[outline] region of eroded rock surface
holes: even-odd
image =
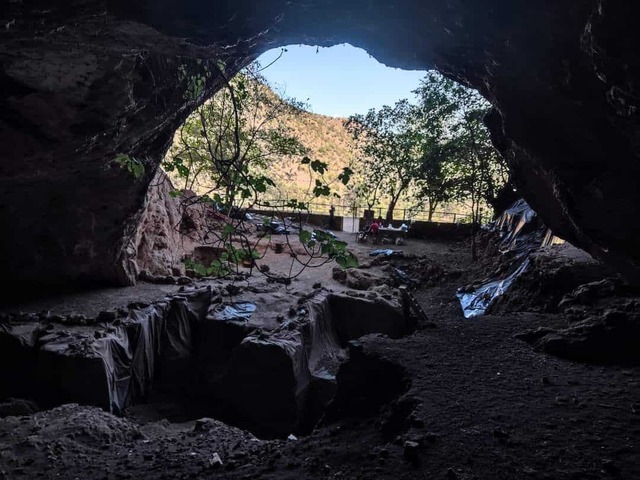
[[[192,254],[194,250],[205,241],[208,232],[207,219],[207,206],[194,200],[195,194],[186,193],[176,199],[170,195],[174,188],[169,178],[160,169],[150,184],[145,202],[145,206],[132,241],[131,249],[134,253],[131,259],[134,263],[134,271],[137,275],[143,270],[154,276],[185,274],[184,257]]]

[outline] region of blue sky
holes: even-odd
[[[365,51],[347,44],[326,48],[296,45],[286,47],[286,51],[279,60],[261,72],[278,91],[308,104],[311,111],[329,116],[344,117],[357,113],[365,113],[371,108],[379,108],[383,105],[390,105],[403,98],[412,98],[411,91],[417,87],[421,78],[426,74],[422,71],[408,71],[386,67],[373,58]],[[272,62],[280,53],[282,49],[274,49],[263,54],[259,59],[263,67]]]

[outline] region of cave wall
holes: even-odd
[[[130,239],[130,243],[125,250],[136,253],[127,257],[133,265],[132,274],[141,278],[141,272],[146,272],[146,280],[150,276],[161,277],[171,275],[185,275],[185,258],[191,257],[197,247],[211,243],[208,234],[211,228],[207,222],[209,206],[199,202],[195,193],[187,191],[175,198],[171,193],[175,188],[169,177],[159,168],[149,186],[135,233]]]
[[[222,79],[214,65],[227,56],[215,48],[192,45],[181,39],[167,37],[146,25],[114,18],[106,13],[104,2],[24,2],[5,4],[0,19],[0,91],[0,144],[4,147],[0,164],[0,223],[4,226],[0,239],[0,261],[13,286],[38,285],[46,288],[98,284],[125,285],[135,283],[136,263],[135,236],[142,218],[149,185],[176,129],[196,105],[220,87]],[[145,173],[142,178],[136,178],[113,161],[121,153],[144,163]],[[247,60],[237,57],[229,60],[229,66],[245,64]],[[195,85],[196,79],[206,79],[203,85]]]
[[[640,249],[636,249],[640,226],[634,217],[640,206],[638,105],[640,92],[640,39],[634,24],[638,13],[632,3],[607,0],[490,0],[468,1],[402,0],[388,3],[381,0],[243,0],[218,2],[201,0],[91,1],[24,0],[0,6],[0,88],[0,140],[5,147],[0,169],[0,219],[7,233],[0,238],[0,258],[10,274],[21,283],[82,279],[122,284],[134,281],[126,245],[138,221],[151,175],[178,124],[196,105],[222,85],[220,76],[211,76],[197,96],[190,95],[190,78],[214,70],[218,60],[223,58],[228,76],[267,48],[294,43],[325,45],[346,42],[362,47],[386,65],[410,69],[436,68],[448,76],[477,89],[495,106],[487,120],[494,142],[509,161],[519,189],[544,220],[559,235],[634,276],[640,269]],[[148,175],[137,181],[111,164],[118,152],[146,161]]]

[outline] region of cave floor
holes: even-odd
[[[416,248],[411,243],[406,247],[420,249],[440,264],[463,271],[462,276],[447,278],[434,287],[421,288],[416,296],[433,325],[420,323],[414,334],[398,340],[372,335],[361,340],[367,350],[403,367],[411,383],[407,393],[375,415],[361,418],[346,417],[319,427],[311,435],[294,440],[261,441],[238,429],[213,421],[195,426],[193,422],[171,423],[139,412],[127,421],[96,410],[70,407],[23,417],[12,417],[0,422],[0,478],[137,479],[242,478],[287,479],[310,478],[337,479],[573,479],[640,478],[640,367],[587,365],[538,353],[512,335],[525,329],[565,322],[560,316],[526,313],[464,320],[454,294],[471,270],[466,243],[428,243]],[[329,284],[330,268],[309,274],[309,279]],[[371,245],[353,245],[360,256],[370,249]]]

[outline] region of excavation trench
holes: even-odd
[[[94,405],[117,414],[124,414],[130,406],[152,403],[158,395],[186,404],[192,420],[203,416],[215,417],[248,430],[263,439],[311,432],[338,391],[349,392],[335,381],[340,367],[349,363],[348,348],[350,341],[375,332],[399,339],[412,330],[397,291],[380,287],[377,292],[320,292],[305,301],[300,301],[289,309],[288,316],[275,325],[260,325],[251,319],[260,314],[250,302],[223,302],[219,291],[210,286],[174,295],[144,308],[131,309],[119,318],[99,318],[91,325],[71,325],[27,315],[11,317],[0,323],[0,349],[13,361],[0,364],[0,397],[30,398],[44,408],[69,403]],[[398,372],[389,368],[380,370],[380,387],[398,384],[396,395],[402,394],[403,384],[383,375],[398,376]],[[371,397],[382,402],[395,392],[387,391]],[[344,371],[351,372],[353,364]]]

